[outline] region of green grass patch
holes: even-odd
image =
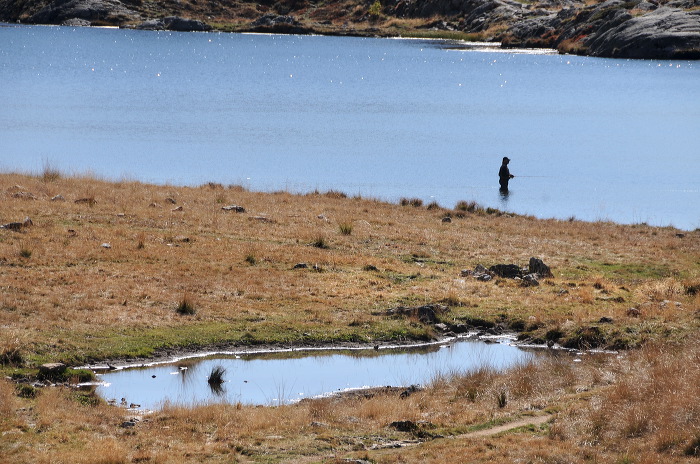
[[[398,284],[402,284],[410,282],[414,282],[424,278],[420,272],[408,274],[395,272],[391,271],[387,271],[379,274],[384,278],[394,283]]]
[[[245,322],[194,322],[179,326],[141,329],[107,330],[100,333],[56,333],[57,337],[64,340],[59,346],[51,345],[33,346],[26,357],[28,366],[37,366],[46,362],[61,362],[71,365],[95,363],[107,359],[142,359],[177,350],[195,351],[199,349],[217,347],[226,348],[267,344],[274,345],[354,342],[368,344],[377,341],[423,341],[433,339],[432,327],[413,324],[408,320],[385,319],[360,326],[345,326],[335,325],[319,327],[305,321],[263,321],[252,324]],[[67,370],[72,376],[79,375],[78,371]]]

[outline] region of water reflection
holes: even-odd
[[[208,377],[207,382],[212,393],[217,397],[221,397],[225,396],[225,390],[223,386],[224,382],[224,376],[227,370],[219,364],[218,366],[214,367]]]
[[[501,209],[504,210],[508,203],[509,195],[510,197],[510,192],[508,188],[500,188],[499,191]]]
[[[376,349],[337,351],[296,351],[219,355],[151,366],[114,371],[99,375],[103,383],[96,390],[104,399],[123,398],[149,409],[155,409],[166,403],[189,405],[217,402],[269,405],[289,403],[302,399],[352,389],[380,386],[407,386],[415,384],[425,384],[445,376],[465,373],[485,366],[500,369],[528,361],[532,354],[506,343],[487,344],[476,340],[465,340],[444,345],[432,345],[419,348]],[[219,369],[218,376],[213,375]]]

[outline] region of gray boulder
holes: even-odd
[[[135,26],[135,29],[142,30],[165,30],[166,28],[163,19],[150,19],[139,24]]]
[[[202,21],[174,16],[170,16],[164,18],[145,21],[135,27],[136,29],[143,30],[167,30],[181,32],[204,32],[212,30],[212,27]]]
[[[91,22],[87,20],[78,18],[73,18],[66,20],[61,23],[62,26],[77,27],[87,27],[91,26]]]

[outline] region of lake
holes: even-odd
[[[0,79],[2,83],[0,119],[0,170],[40,173],[46,165],[69,174],[90,174],[112,180],[136,180],[161,184],[194,185],[210,182],[241,185],[251,190],[304,192],[332,190],[390,201],[413,197],[452,208],[460,199],[536,217],[669,225],[688,230],[700,227],[700,151],[697,137],[700,120],[700,62],[617,60],[484,49],[466,50],[444,41],[209,33],[180,33],[88,28],[5,25],[0,27]],[[499,196],[497,173],[503,156],[509,156],[513,178],[509,196]]]
[[[271,352],[220,354],[165,363],[106,372],[97,377],[101,383],[97,388],[97,393],[108,401],[113,400],[120,404],[123,397],[127,405],[134,403],[143,409],[157,409],[166,403],[185,405],[193,405],[217,402],[268,405],[288,404],[303,399],[370,387],[424,385],[443,377],[466,373],[482,368],[498,370],[525,363],[533,359],[534,354],[509,344],[507,338],[488,344],[478,339],[463,339],[448,343],[411,347],[384,347],[380,349],[332,350],[291,350]],[[209,385],[208,378],[214,368],[224,368],[223,382],[218,389]]]

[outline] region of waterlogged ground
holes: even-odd
[[[477,339],[463,340],[440,344],[434,344],[417,347],[383,347],[379,349],[333,350],[290,350],[270,352],[210,355],[198,358],[188,358],[172,363],[123,369],[100,374],[97,379],[102,382],[96,392],[105,399],[149,409],[156,409],[167,402],[184,406],[217,402],[263,405],[281,404],[348,390],[383,386],[408,387],[412,385],[424,385],[441,377],[469,372],[481,368],[504,369],[529,360],[534,354],[508,344],[507,338],[487,343]],[[207,379],[216,368],[224,368],[223,384],[210,384]]]

